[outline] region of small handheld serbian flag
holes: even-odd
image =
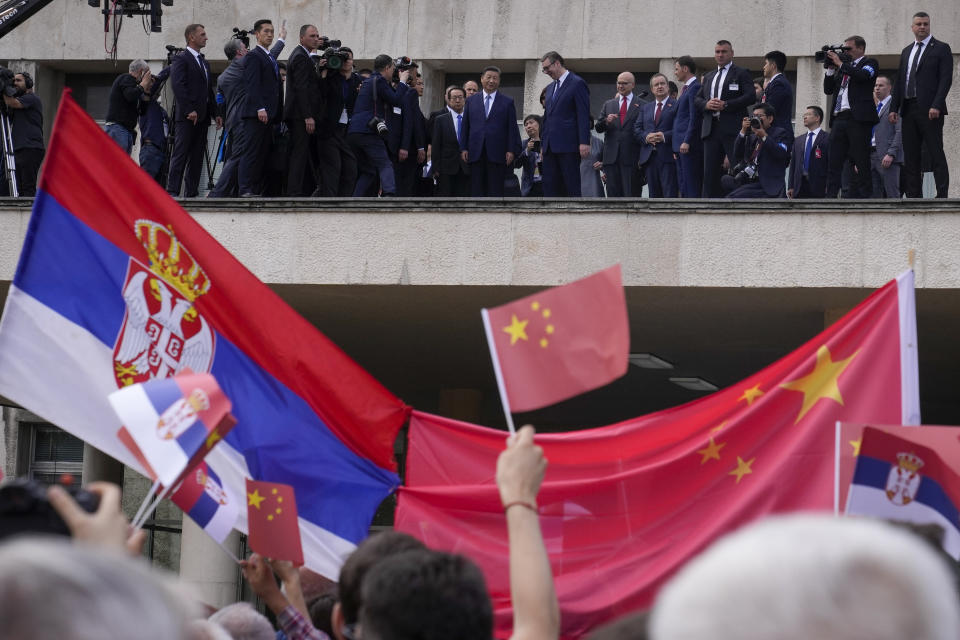
[[[195,374],[189,371],[171,378],[153,379],[141,384],[130,385],[110,394],[108,400],[124,426],[118,432],[118,437],[140,460],[151,474],[152,478],[165,486],[173,486],[186,470],[196,465],[209,451],[237,423],[230,413],[231,404],[211,374]]]
[[[268,558],[292,561],[296,567],[303,565],[303,554],[296,501],[293,487],[289,485],[246,479],[248,530],[248,543],[252,550]]]
[[[529,411],[553,404],[606,384],[622,376],[627,371],[629,350],[629,328],[620,265],[615,266],[566,285],[549,289],[482,312],[496,372],[507,412]]]
[[[958,468],[960,460],[943,460],[934,450],[888,432],[867,426],[863,432],[853,478],[847,498],[846,515],[862,515],[923,524],[936,524],[943,527],[945,534],[943,543],[945,551],[956,559],[960,558],[960,474]],[[902,435],[908,435],[906,427]]]
[[[238,496],[232,494],[227,486],[205,461],[201,461],[186,474],[170,499],[214,539],[221,545],[233,529],[240,511],[240,501]]]

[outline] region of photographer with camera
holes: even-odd
[[[765,198],[785,198],[785,184],[786,172],[790,159],[790,151],[793,141],[792,134],[773,124],[777,112],[769,103],[757,103],[752,110],[753,115],[743,119],[741,130],[735,142],[733,162],[737,163],[728,176],[721,177],[721,183],[729,199]]]
[[[320,181],[317,194],[326,197],[348,197],[353,195],[357,177],[357,159],[347,140],[347,131],[362,80],[359,74],[354,71],[353,51],[348,47],[340,47],[339,52],[342,56],[342,63],[339,70],[328,69],[324,61],[318,61],[318,67],[323,64],[320,74],[325,103],[325,123],[318,131],[317,135]]]
[[[347,139],[358,161],[359,175],[353,196],[375,195],[376,178],[379,177],[381,194],[385,196],[394,196],[396,192],[395,177],[384,140],[389,134],[384,118],[388,109],[402,106],[402,98],[409,89],[407,82],[410,75],[409,68],[398,73],[399,82],[395,91],[387,78],[392,78],[396,64],[388,54],[380,54],[375,58],[373,75],[362,83],[355,105],[354,114],[348,126]]]
[[[129,64],[128,73],[122,74],[116,78],[111,88],[106,116],[105,131],[127,154],[131,153],[136,134],[135,129],[137,125],[139,101],[149,101],[149,94],[154,80],[148,64],[143,59],[136,59]]]
[[[315,135],[322,120],[324,106],[319,77],[311,55],[320,45],[320,33],[315,25],[306,24],[300,27],[299,43],[287,60],[287,89],[283,115],[290,132],[290,153],[288,169],[287,196],[300,197],[309,195],[317,184],[318,174],[312,157],[315,146]]]
[[[139,125],[141,136],[141,145],[139,157],[140,167],[162,186],[166,186],[166,181],[163,175],[167,151],[167,137],[170,126],[170,121],[167,113],[159,100],[163,87],[170,75],[171,67],[167,66],[155,76],[153,86],[147,94],[149,100],[139,102]]]
[[[865,57],[865,39],[859,36],[851,36],[845,40],[842,46],[826,46],[817,54],[816,59],[823,62],[826,70],[823,84],[825,95],[835,95],[835,104],[832,111],[827,192],[827,198],[836,198],[840,190],[843,166],[848,157],[855,167],[853,197],[870,198],[872,191],[872,183],[870,161],[870,146],[872,127],[879,122],[873,96],[875,82],[879,65],[875,59]]]
[[[36,195],[36,187],[38,172],[45,153],[43,134],[43,115],[41,101],[34,91],[34,83],[32,77],[26,71],[14,74],[13,85],[17,91],[13,97],[4,93],[3,98],[10,115],[18,194],[22,197],[32,197]]]

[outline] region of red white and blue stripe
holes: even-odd
[[[219,543],[222,543],[232,530],[241,509],[240,497],[228,489],[217,474],[202,460],[183,480],[171,497],[172,501]]]

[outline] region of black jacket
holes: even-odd
[[[934,108],[938,109],[942,116],[947,115],[946,97],[952,85],[953,67],[952,51],[949,45],[932,38],[921,55],[917,70],[916,98],[918,108],[924,111]],[[907,66],[910,54],[916,44],[912,44],[902,50],[897,82],[892,93],[891,111],[901,112],[906,93]]]
[[[849,76],[848,89],[848,99],[853,119],[859,122],[874,124],[878,122],[878,118],[873,96],[875,81],[879,65],[875,59],[864,56],[855,64],[851,62],[844,62],[833,75],[825,75],[823,84],[825,95],[835,95],[835,100],[839,98],[839,94],[844,75]],[[834,118],[833,108],[831,110],[831,124]]]
[[[283,116],[284,120],[291,121],[313,118],[318,122],[324,114],[323,101],[320,84],[320,80],[312,59],[304,47],[298,44],[289,57],[287,63],[287,86]]]
[[[741,128],[743,118],[747,116],[747,108],[757,101],[751,74],[748,70],[731,63],[721,88],[720,97],[726,103],[718,118],[713,117],[713,112],[705,110],[705,105],[710,100],[718,68],[706,74],[699,91],[694,100],[697,109],[703,113],[701,128],[701,137],[706,138],[710,135],[715,125],[719,126],[721,134],[726,136],[737,135]]]

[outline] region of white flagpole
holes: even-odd
[[[494,370],[500,397],[506,420],[510,434],[515,434],[516,432],[505,388],[503,375],[495,345],[487,308],[482,308],[481,313]]]
[[[151,498],[156,492],[160,485],[160,481],[156,479],[142,502],[131,522],[132,523],[139,521],[149,503]]]
[[[138,520],[134,520],[132,526],[134,531],[141,529],[147,520],[163,499],[167,497],[167,495],[171,493],[172,487],[165,487],[163,491],[159,494]]]
[[[834,515],[839,516],[840,472],[841,446],[841,422],[837,421],[835,425],[835,457],[834,490]]]

